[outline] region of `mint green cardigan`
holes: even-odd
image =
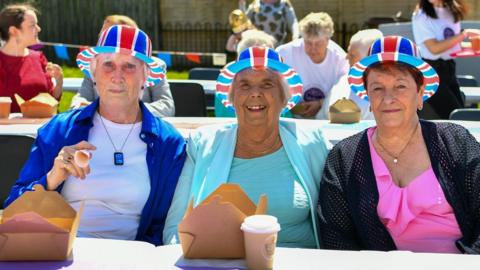
[[[175,244],[179,242],[177,235],[177,225],[182,219],[190,199],[194,197],[194,207],[201,202],[220,185],[227,182],[233,158],[237,136],[237,124],[228,124],[226,125],[204,126],[193,132],[187,142],[187,159],[183,168],[166,221],[163,236],[163,244]],[[296,122],[292,120],[282,119],[279,125],[279,131],[282,142],[288,157],[303,187],[306,191],[309,201],[313,227],[317,248],[319,248],[316,209],[318,198],[320,181],[328,152],[327,147],[328,142],[323,136],[318,127],[313,127],[307,122]]]

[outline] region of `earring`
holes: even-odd
[[[420,111],[424,108],[423,107],[422,105],[419,105],[417,109]]]
[[[142,85],[141,88],[141,90],[144,90],[145,86]]]
[[[372,109],[370,105],[369,106],[369,112],[372,112]]]
[[[93,85],[96,86],[96,82],[93,82]]]

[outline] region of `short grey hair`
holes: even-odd
[[[238,54],[247,48],[254,46],[261,46],[265,47],[274,48],[277,42],[275,38],[272,36],[268,34],[263,31],[255,29],[251,29],[251,30],[244,31],[241,36],[242,37],[240,41],[237,46],[237,54]]]
[[[362,56],[362,58],[368,56],[368,52],[371,46],[374,41],[383,37],[383,36],[382,32],[377,29],[364,29],[366,30],[361,30],[356,33],[351,37],[350,42],[350,47],[355,47],[355,48]]]
[[[290,87],[286,79],[279,73],[273,70],[269,69],[266,70],[268,70],[276,74],[277,74],[280,84],[280,86],[282,89],[283,96],[285,104],[286,104],[291,97],[290,88]],[[238,72],[233,79],[228,91],[228,100],[232,105],[233,103],[233,84],[237,78]]]
[[[310,13],[299,22],[299,28],[301,33],[303,37],[326,37],[331,38],[334,33],[334,25],[333,21],[331,17],[328,13],[324,12],[320,12],[316,13]]]

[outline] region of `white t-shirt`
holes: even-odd
[[[349,67],[345,51],[337,44],[330,39],[327,46],[327,53],[324,61],[318,64],[314,63],[305,52],[304,43],[304,38],[298,39],[284,45],[280,46],[276,49],[283,58],[286,64],[294,68],[301,78],[304,86],[304,97],[308,95],[313,91],[321,91],[325,97],[329,94],[332,88],[344,74],[347,74]]]
[[[96,113],[93,120],[94,125],[89,132],[89,142],[98,148],[93,151],[90,166],[91,171],[83,181],[72,176],[68,177],[61,192],[66,201],[78,211],[83,201],[85,204],[78,231],[78,236],[130,240],[134,240],[136,236],[142,211],[150,193],[150,179],[146,160],[147,146],[140,138],[141,122],[136,123],[122,150],[124,157],[124,165],[114,165],[113,155],[115,151],[100,120],[100,115]],[[117,149],[120,149],[133,124],[118,124],[103,118],[106,127]]]
[[[412,25],[415,42],[419,48],[421,57],[426,59],[433,60],[442,59],[447,60],[452,58],[449,54],[461,50],[460,44],[458,44],[440,54],[433,54],[426,48],[424,43],[426,40],[435,39],[441,41],[460,33],[461,27],[459,22],[454,23],[454,18],[448,9],[435,7],[435,11],[438,17],[437,19],[432,18],[427,16],[423,10],[419,10],[412,15]]]
[[[329,107],[333,104],[338,100],[344,98],[350,99],[355,102],[357,106],[361,109],[361,120],[374,120],[373,114],[369,110],[370,103],[367,101],[357,96],[351,89],[348,83],[348,74],[343,75],[336,85],[334,85],[329,95],[327,95],[325,99],[322,107],[315,117],[317,119],[323,119],[328,120]]]

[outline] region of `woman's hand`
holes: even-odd
[[[77,144],[70,146],[66,146],[62,148],[57,156],[54,161],[54,165],[47,175],[47,190],[54,190],[64,181],[71,175],[77,178],[85,179],[86,175],[90,173],[90,166],[81,167],[74,162],[74,156],[76,151],[81,150],[85,150],[92,151],[96,150],[96,147],[86,141],[82,141]]]
[[[469,38],[480,35],[480,30],[476,29],[465,29],[464,31],[449,38],[444,40],[438,41],[440,40],[432,39],[426,40],[424,43],[427,49],[433,54],[438,54],[442,53],[458,44],[468,37]]]
[[[315,116],[321,108],[323,104],[324,99],[320,99],[320,100],[309,101],[307,102],[303,102],[304,106],[304,108],[303,112],[300,113],[301,116],[309,118]]]
[[[56,82],[53,93],[55,98],[59,99],[61,96],[63,85],[63,71],[61,67],[57,64],[51,63],[53,62],[48,62],[47,67],[46,65],[46,70],[51,77],[55,79]]]

